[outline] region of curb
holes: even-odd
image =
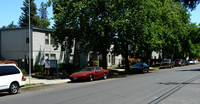
[[[35,85],[28,87],[21,87],[21,91],[25,91],[30,90],[39,89],[44,87],[55,86],[63,85],[68,83],[69,82],[71,81],[65,81],[67,82],[59,83],[47,84]]]

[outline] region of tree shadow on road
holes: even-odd
[[[160,82],[157,84],[170,85],[182,85],[180,84],[185,85],[200,85],[200,83],[192,83],[188,82],[190,83],[185,82],[181,83],[177,82]]]
[[[176,70],[179,71],[200,71],[200,69],[188,69],[186,70]]]

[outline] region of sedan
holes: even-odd
[[[189,61],[189,64],[197,64],[199,62],[197,60],[190,58],[192,59],[187,60]]]
[[[137,72],[135,71],[139,72],[143,72],[145,71],[149,72],[149,67],[146,63],[140,62],[141,63],[136,63],[131,69],[132,72]]]
[[[92,81],[96,79],[102,79],[100,78],[107,79],[107,77],[109,73],[109,71],[104,69],[100,67],[86,67],[84,68],[80,71],[72,74],[70,76],[70,80],[72,81],[87,80]]]
[[[185,66],[185,60],[181,59],[176,59],[175,62],[175,66]]]

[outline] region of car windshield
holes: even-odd
[[[162,60],[162,62],[170,62],[170,60]]]
[[[143,64],[141,63],[137,63],[133,66],[141,66]]]
[[[94,71],[94,68],[89,68],[91,67],[88,68],[84,68],[80,71]]]
[[[182,60],[177,60],[174,62],[180,62]]]
[[[187,61],[194,61],[194,59],[190,59]]]

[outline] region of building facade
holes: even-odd
[[[43,64],[46,57],[48,57],[50,61],[51,60],[57,60],[59,64],[60,63],[64,62],[68,62],[76,64],[76,63],[81,65],[82,66],[88,66],[89,61],[92,59],[99,61],[101,60],[101,55],[96,55],[91,52],[87,53],[81,53],[80,45],[79,43],[74,41],[74,45],[72,48],[72,52],[68,54],[69,50],[62,51],[60,46],[56,49],[55,50],[54,44],[54,40],[52,37],[51,33],[53,33],[53,30],[49,29],[43,29],[39,28],[31,27],[31,37],[29,37],[29,29],[27,28],[4,29],[0,29],[0,59],[11,60],[19,60],[25,61],[29,59],[29,43],[32,43],[31,44],[31,50],[32,62],[33,66],[39,64]],[[117,66],[121,63],[122,57],[121,55],[117,56],[114,55],[110,53],[107,56],[107,62],[108,66]],[[31,41],[29,42],[29,38],[31,38]]]
[[[59,63],[64,61],[64,52],[62,52],[60,46],[59,48],[55,50],[54,46],[53,48],[54,42],[54,41],[52,38],[51,34],[53,31],[49,29],[45,29],[37,28],[32,27],[30,31],[31,35],[30,36],[32,37],[29,37],[29,30],[28,28],[24,28],[6,29],[1,29],[0,32],[0,55],[2,59],[11,60],[17,60],[21,59],[23,61],[29,59],[29,43],[32,43],[31,44],[31,54],[33,62],[33,65],[39,64],[43,64],[45,57],[47,57],[51,60],[58,60]],[[31,38],[31,41],[29,42],[29,38]]]

